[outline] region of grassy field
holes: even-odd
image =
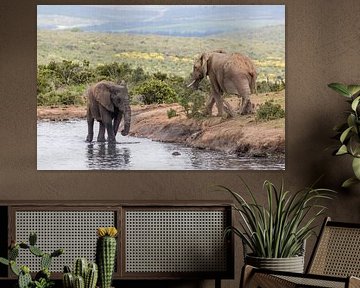
[[[192,70],[192,65],[195,57],[205,51],[211,51],[217,49],[223,49],[229,52],[240,52],[249,56],[254,60],[259,73],[258,81],[269,79],[273,80],[279,76],[285,80],[285,38],[283,26],[271,26],[260,29],[246,30],[247,31],[228,34],[221,34],[205,37],[179,37],[152,35],[141,35],[118,33],[84,32],[78,29],[70,30],[40,30],[37,34],[37,58],[38,64],[47,64],[51,61],[60,61],[65,60],[82,62],[87,59],[92,65],[98,65],[115,62],[127,62],[135,68],[140,67],[149,73],[160,72],[183,77],[188,77]]]

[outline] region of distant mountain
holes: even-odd
[[[134,34],[151,34],[175,36],[207,36],[223,33],[244,31],[250,28],[257,28],[272,25],[285,25],[285,10],[284,5],[115,5],[37,5],[37,18],[38,22],[37,27],[39,30],[66,29],[79,28],[84,31],[97,32],[114,32]]]

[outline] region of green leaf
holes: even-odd
[[[351,178],[350,178],[343,182],[342,187],[344,188],[348,188],[353,185],[358,184],[360,183],[360,180],[354,177],[353,177]]]
[[[346,139],[349,133],[352,129],[354,127],[350,126],[352,127],[349,127],[341,134],[340,139],[341,143],[345,143],[344,142]]]
[[[352,113],[350,113],[347,119],[347,123],[349,127],[351,126],[355,126],[356,122],[356,116]]]
[[[360,96],[356,97],[352,102],[351,107],[353,111],[356,111],[357,106],[358,107],[360,99]]]
[[[351,95],[352,96],[353,96],[360,92],[360,85],[349,85],[348,84],[347,89]]]
[[[360,157],[360,139],[358,135],[356,134],[355,134],[351,136],[349,141],[347,145],[348,150],[351,155],[355,157]]]
[[[350,98],[352,95],[350,91],[348,90],[348,86],[344,84],[338,83],[330,83],[332,84],[328,84],[328,87],[332,89],[337,92],[343,96]]]
[[[17,265],[15,261],[10,261],[9,264],[10,262],[10,267],[12,271],[15,275],[19,276],[19,275],[21,271],[19,267]]]
[[[356,178],[360,180],[360,158],[356,158],[356,156],[353,160],[352,165],[353,170],[356,177]]]
[[[336,154],[337,155],[343,155],[348,153],[348,149],[347,149],[346,145],[342,145],[338,150]]]
[[[5,265],[9,265],[9,260],[2,257],[0,257],[0,263],[1,263]]]

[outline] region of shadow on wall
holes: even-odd
[[[315,113],[310,121],[311,123],[315,123],[318,125],[312,125],[307,134],[303,134],[304,139],[308,139],[309,143],[306,147],[307,151],[299,151],[300,154],[309,153],[301,157],[306,157],[308,170],[302,175],[304,185],[310,185],[318,180],[316,186],[332,189],[339,192],[334,200],[328,202],[326,215],[332,217],[334,221],[360,222],[360,214],[353,211],[360,211],[360,185],[355,185],[349,188],[342,188],[341,186],[344,181],[353,175],[351,158],[346,156],[334,156],[333,153],[339,145],[339,141],[334,137],[336,134],[333,127],[346,121],[343,111],[347,108],[340,105],[334,108],[328,106],[328,110],[323,113]],[[298,145],[298,149],[303,149],[302,145]]]

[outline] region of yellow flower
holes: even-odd
[[[114,227],[100,227],[97,229],[97,233],[98,237],[110,236],[111,237],[116,237],[118,232],[116,228]]]

